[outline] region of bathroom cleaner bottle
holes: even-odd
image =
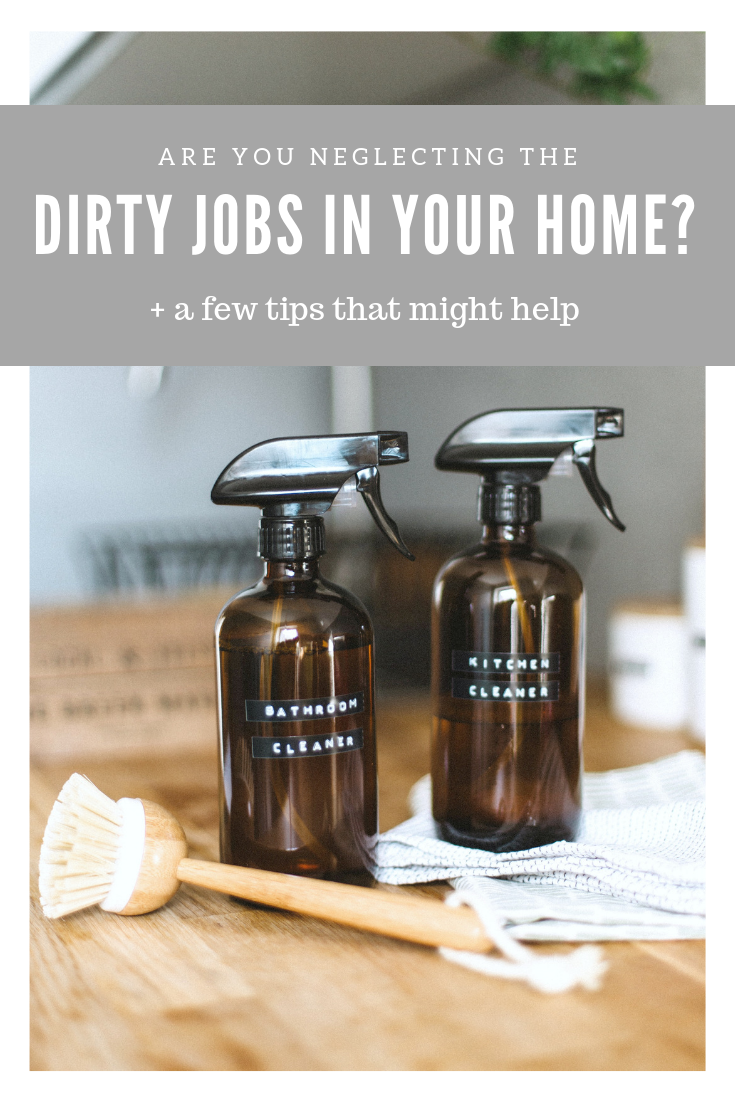
[[[441,470],[480,474],[478,518],[483,527],[481,542],[450,559],[439,572],[434,587],[432,614],[432,768],[433,814],[442,838],[455,844],[500,852],[516,851],[574,838],[580,816],[585,665],[585,613],[582,581],[570,562],[536,544],[534,525],[541,517],[540,483],[563,452],[570,455],[595,503],[615,528],[625,530],[595,472],[595,440],[623,436],[623,410],[610,408],[493,410],[470,419],[453,432],[438,451],[434,464]]]
[[[360,493],[379,528],[402,554],[413,559],[381,501],[378,467],[408,461],[407,435],[397,432],[273,439],[256,444],[235,458],[218,477],[211,494],[214,503],[260,507],[259,554],[265,561],[263,580],[228,601],[216,623],[220,744],[220,855],[222,862],[315,877],[361,882],[369,879],[378,828],[374,698],[373,633],[368,613],[358,599],[320,576],[318,562],[325,549],[324,516],[347,483]]]

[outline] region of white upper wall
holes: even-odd
[[[98,525],[205,521],[217,524],[241,512],[244,526],[254,528],[257,510],[228,510],[212,505],[208,496],[215,479],[228,461],[251,444],[271,436],[330,432],[329,369],[323,368],[167,367],[159,394],[147,401],[134,400],[127,389],[128,367],[31,367],[31,600],[36,603],[72,600],[85,596],[74,558],[74,544],[83,530]]]
[[[486,33],[469,36],[470,42],[444,32],[291,32],[286,29],[276,32],[117,32],[96,36],[75,69],[45,91],[40,103],[113,104],[366,104],[415,103],[563,104],[573,102],[561,91],[476,49]],[[697,32],[653,32],[646,35],[651,52],[649,80],[663,105],[705,103],[705,35]]]

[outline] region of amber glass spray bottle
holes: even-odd
[[[433,721],[432,766],[433,814],[443,839],[457,844],[499,852],[517,851],[575,837],[580,815],[584,702],[584,595],[581,579],[568,561],[536,544],[534,525],[541,517],[539,481],[544,480],[558,457],[568,451],[596,505],[616,528],[625,530],[596,474],[594,439],[623,436],[623,411],[618,408],[495,410],[465,421],[443,444],[434,461],[440,470],[480,474],[478,518],[483,525],[482,542],[447,561],[435,582],[432,617],[432,687]]]
[[[358,435],[288,438],[264,441],[240,454],[220,475],[211,493],[216,504],[250,505],[262,508],[258,550],[266,565],[262,581],[227,602],[216,623],[221,764],[220,781],[220,857],[223,862],[315,877],[359,881],[369,878],[378,830],[374,705],[373,632],[367,611],[353,595],[321,578],[317,562],[325,549],[323,516],[345,484],[353,480],[380,529],[401,553],[412,558],[381,501],[378,466],[408,461],[407,434],[378,432]]]

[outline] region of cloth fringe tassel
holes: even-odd
[[[478,915],[488,936],[503,956],[499,957],[441,947],[438,951],[445,959],[481,973],[502,978],[524,980],[532,987],[547,994],[564,992],[578,985],[591,990],[599,989],[602,978],[609,966],[598,946],[585,945],[569,953],[552,955],[535,953],[520,943],[503,927],[501,919],[487,901],[469,891],[455,891],[444,899],[448,906],[457,907],[465,904],[471,906]]]

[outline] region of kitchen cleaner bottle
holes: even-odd
[[[493,410],[470,419],[453,432],[438,451],[434,462],[440,470],[480,474],[478,518],[483,526],[481,542],[446,562],[435,581],[432,614],[432,772],[433,814],[442,838],[455,844],[500,852],[523,850],[575,837],[580,815],[585,668],[585,622],[583,585],[571,563],[536,544],[534,525],[542,517],[539,485],[563,452],[570,455],[595,503],[615,528],[625,530],[595,472],[595,440],[623,436],[623,410],[610,408]]]
[[[216,626],[220,744],[220,860],[227,863],[328,879],[368,882],[378,830],[374,697],[373,632],[367,611],[353,595],[320,577],[318,559],[325,552],[324,515],[346,483],[359,491],[379,528],[402,554],[413,559],[381,501],[378,466],[408,461],[407,435],[401,431],[275,439],[261,442],[236,457],[218,477],[211,494],[214,503],[260,507],[259,556],[266,561],[262,581],[232,598],[221,611]]]

